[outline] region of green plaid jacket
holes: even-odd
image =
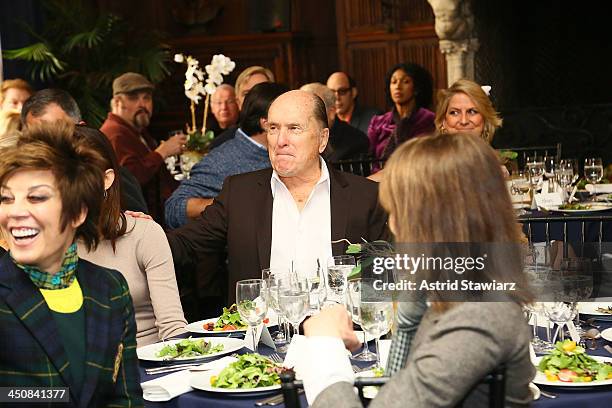
[[[77,278],[83,291],[87,342],[85,375],[80,393],[70,392],[71,407],[142,407],[143,403],[139,377],[135,338],[136,328],[132,302],[127,283],[119,272],[101,267],[80,259],[77,269]],[[43,297],[24,271],[18,269],[7,254],[0,258],[0,386],[59,387],[69,387],[73,382],[68,359],[54,320]]]

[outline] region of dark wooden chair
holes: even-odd
[[[383,168],[386,160],[384,159],[364,158],[366,159],[352,160],[344,160],[328,163],[333,167],[339,170],[361,176],[366,177],[372,174],[372,170],[376,167]]]

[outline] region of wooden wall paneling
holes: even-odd
[[[400,61],[410,63],[416,63],[428,69],[434,80],[434,98],[436,90],[446,88],[446,63],[444,55],[440,52],[437,38],[417,38],[415,39],[408,39],[399,41],[398,46],[398,55]]]
[[[365,105],[378,107],[382,109],[386,106],[385,93],[385,75],[395,57],[395,48],[389,42],[381,41],[377,42],[349,44],[347,48],[348,71],[353,75],[358,85],[360,92],[360,101]]]
[[[343,5],[342,10],[344,14],[344,28],[347,32],[380,31],[386,32],[389,28],[389,16],[385,16],[384,10],[387,8],[383,6],[384,0],[336,0]]]
[[[398,0],[398,8],[399,30],[416,25],[433,25],[435,21],[435,17],[432,9],[427,0],[418,0],[404,1]]]

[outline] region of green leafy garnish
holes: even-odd
[[[161,350],[156,353],[156,357],[164,357],[172,359],[181,358],[202,356],[219,352],[223,350],[224,346],[221,344],[213,345],[212,342],[208,342],[202,339],[194,339],[188,338],[174,344],[164,346]]]
[[[564,210],[587,210],[591,208],[591,205],[587,205],[575,203],[571,204],[563,204],[558,207],[559,209]]]
[[[542,358],[538,366],[538,370],[546,374],[547,378],[554,381],[589,382],[595,380],[599,381],[612,378],[612,365],[605,363],[600,363],[585,353],[585,349],[569,339],[562,342],[556,342],[554,350]]]
[[[232,304],[229,308],[224,307],[222,315],[217,320],[214,326],[214,330],[223,330],[227,326],[231,325],[239,330],[248,326],[241,318],[238,312],[236,304]]]
[[[230,364],[225,368],[216,376],[211,377],[211,385],[218,388],[241,389],[246,389],[271,386],[280,384],[280,379],[279,374],[283,369],[268,358],[257,354],[245,354],[239,356],[237,361]]]

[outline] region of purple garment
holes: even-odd
[[[435,115],[432,111],[424,108],[419,108],[409,117],[402,120],[402,135],[394,136],[397,126],[394,116],[395,110],[390,111],[382,115],[374,116],[371,121],[368,130],[368,137],[370,141],[370,151],[374,153],[375,158],[381,159],[389,156],[396,147],[403,142],[419,135],[431,132],[435,129],[434,121]],[[387,146],[391,143],[393,145]]]

